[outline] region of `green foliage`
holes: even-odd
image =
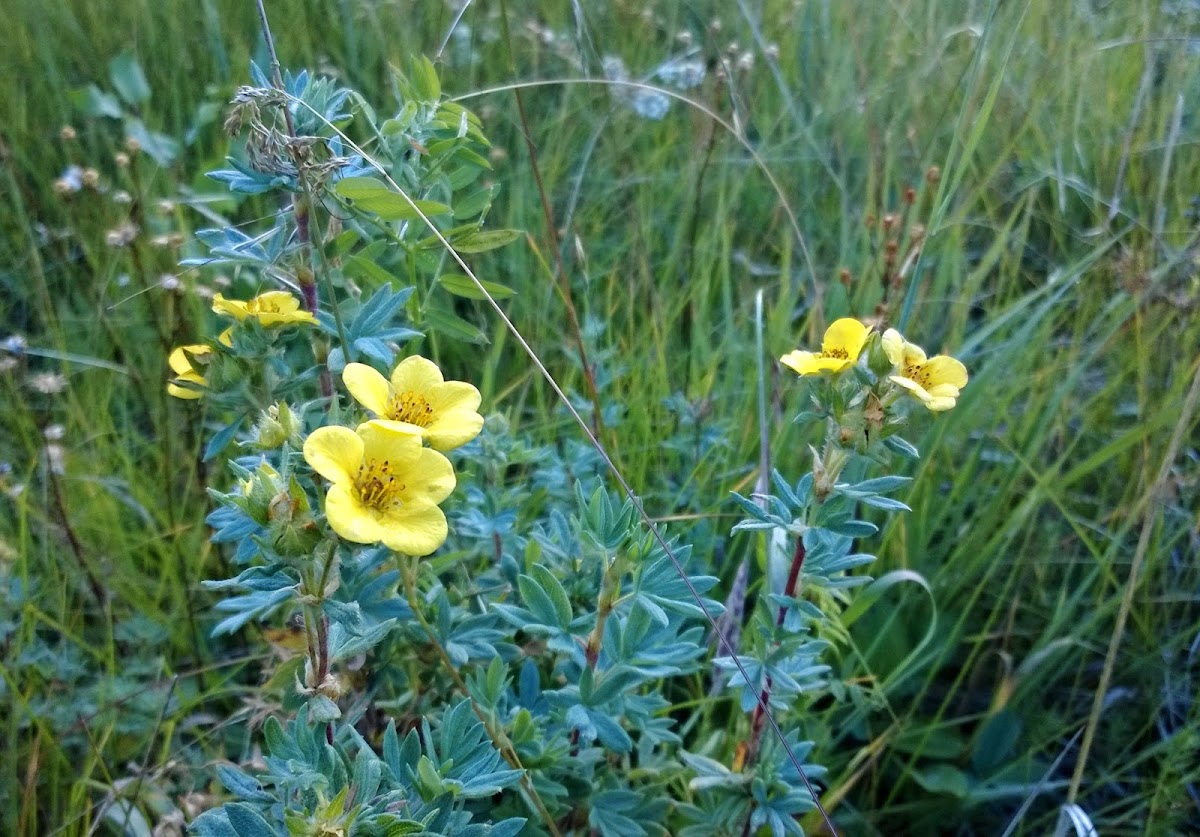
[[[239,349],[296,368],[422,352],[480,387],[490,419],[483,435],[454,456],[465,468],[447,510],[454,536],[418,573],[420,624],[393,556],[379,549],[339,550],[328,610],[342,694],[306,697],[300,596],[266,609],[216,610],[214,604],[303,578],[257,496],[245,507],[206,497],[206,486],[235,499],[222,454],[258,475],[272,407],[286,403],[309,430],[322,411],[317,379],[230,377],[230,392],[255,393],[256,409],[231,413],[214,393],[195,410],[164,396],[168,348],[215,333],[208,295],[244,296],[297,278],[288,210],[295,174],[257,169],[219,127],[250,60],[267,67],[253,3],[15,3],[0,61],[23,93],[4,100],[0,214],[0,685],[0,832],[169,833],[225,801],[240,825],[277,827],[261,746],[266,716],[337,729],[318,794],[290,799],[296,831],[347,822],[395,790],[389,766],[369,789],[392,720],[405,747],[401,828],[460,834],[489,817],[537,833],[524,788],[507,785],[497,799],[425,798],[449,775],[439,745],[444,715],[469,697],[517,752],[539,795],[557,813],[579,798],[591,806],[563,827],[618,833],[742,834],[745,820],[788,830],[808,797],[768,729],[753,778],[732,768],[749,720],[714,680],[703,620],[665,555],[650,561],[636,526],[618,557],[601,552],[583,524],[604,465],[482,305],[479,290],[419,222],[355,212],[336,191],[339,178],[365,178],[456,211],[430,219],[460,247],[511,244],[467,259],[527,338],[600,434],[651,516],[665,518],[694,575],[746,625],[739,655],[770,660],[776,643],[830,642],[814,652],[824,686],[780,714],[795,753],[828,769],[815,777],[840,831],[1049,833],[1061,815],[1066,829],[1187,831],[1197,773],[1194,685],[1195,414],[1186,407],[1198,321],[1194,315],[1194,58],[1177,35],[1197,22],[1185,6],[901,3],[885,16],[848,4],[697,5],[542,4],[534,18],[512,3],[505,37],[494,4],[473,4],[456,27],[450,9],[321,2],[270,10],[284,61],[314,67],[289,108],[305,134],[324,138],[310,164],[337,167],[314,199],[326,270],[345,320],[320,320],[325,359],[303,338],[242,330]],[[846,548],[843,533],[806,539],[804,596],[792,605],[765,579],[792,552],[778,525],[802,526],[815,411],[794,382],[769,383],[759,417],[749,327],[755,290],[765,290],[767,355],[814,344],[827,320],[910,302],[909,330],[964,359],[973,377],[956,410],[882,441],[894,458],[847,473],[821,528],[880,533]],[[745,134],[718,129],[681,100],[604,89],[605,56],[619,56],[630,77],[679,87]],[[1089,757],[1078,753],[1122,595],[1137,590]],[[586,701],[580,687],[608,558],[620,582]],[[801,221],[810,268],[747,149],[764,158]],[[597,692],[633,749],[608,747],[588,710]],[[356,325],[359,306],[413,288],[382,325]],[[863,499],[845,495],[879,473],[905,473],[913,483]],[[409,141],[435,153],[477,180],[455,189]],[[387,157],[365,126],[412,118]],[[550,235],[522,136],[531,137],[557,237]],[[566,308],[569,299],[602,401],[594,405]],[[633,668],[633,697],[661,696],[661,708],[607,699]],[[390,74],[396,55],[438,53],[435,89],[425,63]],[[334,133],[325,116],[393,174],[394,187]],[[478,113],[479,125],[431,106],[441,92]],[[540,614],[536,636],[504,617],[504,608]],[[516,80],[542,83],[521,93],[474,93]],[[217,624],[251,610],[241,630],[212,639]],[[1131,582],[1128,566],[1144,529],[1146,563]],[[436,655],[435,640],[462,671],[461,688]],[[249,585],[202,589],[200,579],[241,577]],[[323,726],[310,714],[329,701],[342,716]],[[756,418],[773,443],[760,470]],[[1085,771],[1077,802],[1066,804],[1076,763]],[[886,214],[900,254],[890,269]]]

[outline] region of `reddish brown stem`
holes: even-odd
[[[767,677],[753,716],[745,763],[747,767],[753,764],[758,754],[766,718],[772,684],[771,678]],[[798,537],[787,580],[782,594],[788,598],[795,596],[806,553],[802,537]],[[786,617],[787,609],[786,605],[781,605],[777,613],[776,626],[781,627]]]

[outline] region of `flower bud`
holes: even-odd
[[[261,450],[272,450],[280,447],[288,441],[298,443],[300,426],[297,418],[286,402],[281,402],[267,408],[262,413],[256,428],[255,447]]]
[[[881,339],[877,330],[870,336],[867,348],[868,368],[877,376],[881,378],[889,374],[893,370],[893,365],[883,348]]]

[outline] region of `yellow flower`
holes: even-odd
[[[839,372],[856,363],[870,333],[870,328],[854,318],[842,318],[831,324],[825,333],[820,353],[798,350],[793,351],[782,357],[779,362],[801,375],[817,374],[824,371]]]
[[[954,407],[961,390],[968,383],[968,375],[964,365],[956,359],[943,355],[927,358],[923,348],[906,341],[896,329],[887,329],[882,338],[882,346],[889,360],[896,368],[896,374],[890,376],[891,381],[906,389],[932,411],[945,411]]]
[[[212,310],[216,313],[232,317],[240,322],[248,318],[255,318],[265,327],[281,326],[302,323],[315,325],[317,321],[312,313],[300,309],[300,304],[294,295],[285,291],[271,291],[259,295],[247,301],[225,299],[219,292],[215,295]]]
[[[167,393],[180,399],[193,400],[203,397],[200,388],[206,388],[208,383],[199,370],[195,361],[212,353],[212,347],[202,344],[195,344],[175,348],[168,357],[168,364],[174,375],[173,380],[167,384]],[[193,386],[180,386],[185,383]]]
[[[303,449],[305,459],[313,469],[332,483],[326,495],[325,512],[329,524],[340,537],[359,544],[381,543],[400,553],[426,556],[440,547],[448,535],[447,521],[438,504],[451,494],[456,483],[451,463],[441,454],[423,446],[420,437],[410,434],[400,423],[377,420],[361,424],[355,432],[340,426],[320,427],[308,436]]]
[[[484,421],[477,410],[481,402],[480,392],[468,382],[444,381],[442,372],[436,364],[420,356],[411,356],[400,362],[392,372],[390,382],[372,367],[359,363],[348,363],[343,373],[343,380],[350,393],[360,404],[383,419],[403,424],[407,431],[427,439],[433,448],[443,451],[454,449],[474,439],[481,431]]]

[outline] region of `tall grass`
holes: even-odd
[[[687,93],[743,132],[736,137],[677,100],[662,120],[643,119],[602,83],[541,85],[522,92],[574,299],[609,403],[622,415],[611,431],[615,459],[654,515],[693,515],[725,530],[728,491],[752,485],[757,454],[753,296],[765,289],[769,351],[786,352],[819,326],[810,314],[870,316],[880,298],[881,223],[889,212],[929,228],[911,283],[909,330],[963,358],[973,375],[957,409],[928,423],[909,514],[887,529],[882,569],[912,568],[930,582],[929,598],[912,585],[894,587],[857,623],[840,672],[879,686],[880,707],[830,710],[834,739],[823,743],[841,819],[853,833],[998,832],[1021,810],[1015,833],[1047,833],[1066,798],[1122,595],[1133,582],[1133,603],[1077,801],[1104,834],[1181,831],[1198,820],[1197,707],[1197,417],[1182,410],[1200,347],[1192,186],[1200,172],[1192,110],[1198,94],[1190,32],[1200,20],[1177,5],[896,1],[874,4],[740,2],[511,5],[510,38],[502,37],[497,3],[473,3],[443,55],[444,86],[462,94],[523,80],[602,79],[601,58],[618,54],[635,80],[686,48],[675,36],[685,29],[711,67],[705,86]],[[240,705],[256,661],[206,639],[211,620],[197,583],[223,561],[206,543],[204,478],[195,429],[163,392],[165,349],[199,331],[205,301],[158,286],[180,254],[148,243],[150,228],[188,233],[209,223],[186,203],[216,190],[199,177],[228,151],[217,114],[260,49],[252,4],[201,2],[12,3],[0,50],[9,92],[1,98],[0,316],[31,348],[0,376],[0,460],[8,463],[0,512],[2,734],[0,832],[87,832],[98,802],[130,780],[208,791],[205,761],[235,748],[254,706]],[[517,288],[509,314],[568,387],[585,392],[556,282],[554,258],[511,91],[471,97],[497,147],[495,225],[529,230],[528,241],[478,261],[481,274]],[[271,10],[283,63],[340,73],[377,103],[389,101],[388,64],[439,49],[455,16],[448,5],[306,0]],[[80,118],[71,91],[106,80],[106,62],[127,47],[141,60],[154,94],[142,117],[155,129],[191,141],[176,164],[135,182],[112,162],[124,139],[116,122]],[[532,436],[552,442],[569,428],[551,396],[483,309],[463,310],[494,338],[472,369],[486,402]],[[789,425],[801,387],[773,390],[774,463],[786,472],[803,468],[806,440]],[[666,400],[680,392],[727,444],[689,452],[661,444],[680,420]],[[96,166],[109,193],[55,194],[53,182],[69,163]],[[805,236],[800,242],[743,144],[751,144],[780,182]],[[106,247],[103,236],[132,210],[147,232],[130,249]],[[709,567],[727,582],[750,542],[734,538]],[[62,393],[34,392],[28,376],[51,370],[67,376]],[[725,81],[714,82],[713,63],[731,40],[739,43]],[[454,366],[480,356],[442,339],[435,349]],[[1130,562],[1144,526],[1148,539],[1140,575],[1130,580]],[[1183,441],[1156,486],[1172,431]],[[113,190],[131,191],[134,207],[113,203]],[[753,70],[735,69],[742,51],[754,54]]]

